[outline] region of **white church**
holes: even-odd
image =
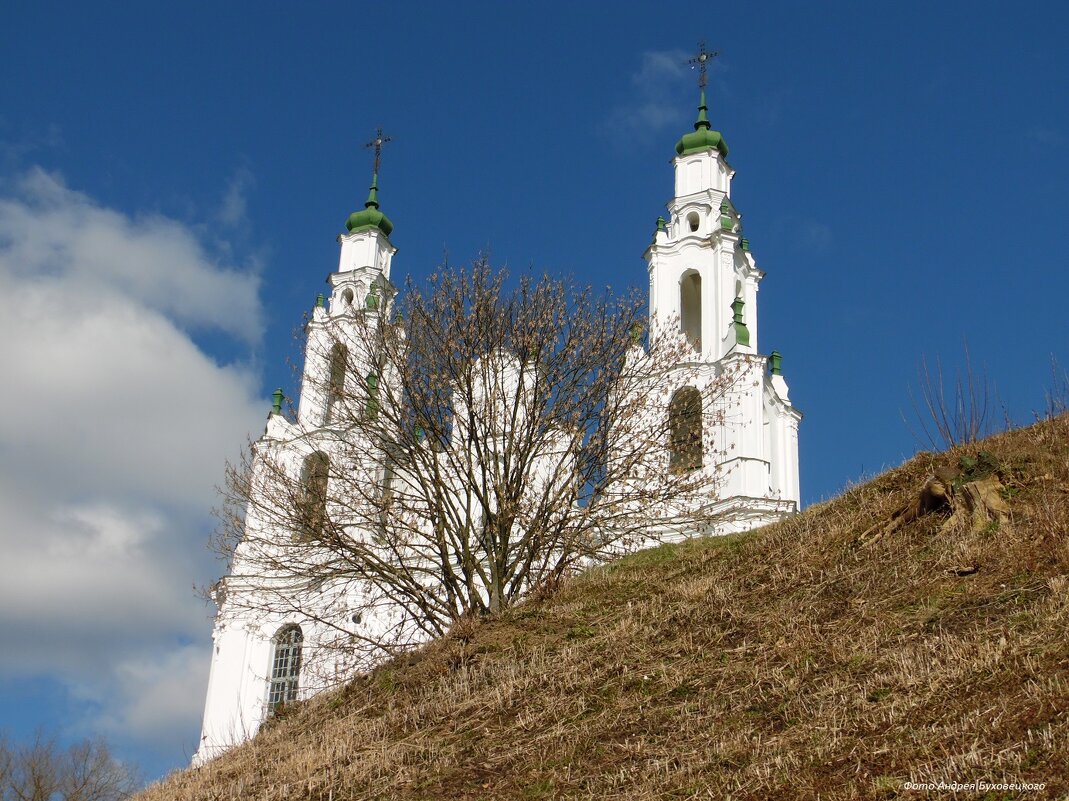
[[[726,141],[709,123],[703,87],[694,130],[683,135],[674,148],[674,193],[645,253],[649,282],[649,331],[671,329],[687,343],[684,355],[672,366],[672,405],[686,404],[714,382],[730,375],[730,385],[720,391],[730,412],[721,427],[724,439],[714,454],[691,454],[698,464],[706,464],[723,476],[705,502],[716,511],[717,526],[696,531],[674,532],[674,536],[719,535],[756,528],[799,511],[798,426],[802,416],[789,399],[778,352],[763,356],[759,350],[758,287],[764,275],[755,262],[730,195],[732,177]],[[213,651],[202,733],[193,764],[200,764],[254,735],[279,704],[306,698],[330,684],[323,677],[340,678],[366,666],[344,664],[316,646],[345,626],[368,622],[348,619],[345,600],[325,586],[317,614],[304,614],[297,603],[292,610],[256,610],[256,603],[237,602],[244,559],[251,558],[241,543],[234,554],[230,576],[221,582],[213,638]],[[296,473],[320,470],[321,435],[331,423],[333,364],[329,343],[351,341],[348,329],[355,313],[386,311],[396,291],[391,281],[393,224],[379,208],[377,170],[366,205],[347,219],[337,270],[329,275],[330,295],[318,301],[310,319],[301,395],[293,422],[282,413],[282,391],[278,391],[264,434],[254,445],[253,477],[259,480],[258,461],[270,455]],[[247,531],[271,526],[249,507],[244,522]],[[666,460],[674,444],[670,433],[662,442]],[[269,536],[294,537],[293,531],[268,531]]]

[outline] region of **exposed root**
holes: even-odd
[[[938,530],[943,533],[967,527],[971,533],[976,534],[994,527],[1008,530],[1010,526],[1010,509],[1005,499],[1006,489],[997,472],[997,465],[988,453],[981,453],[977,458],[963,457],[958,468],[944,467],[936,468],[921,489],[916,499],[897,509],[888,520],[880,522],[861,533],[856,540],[858,547],[867,547],[923,516],[934,511],[950,509],[951,515]],[[978,565],[965,565],[952,570],[958,575],[968,575],[978,570]]]
[[[890,519],[876,524],[860,534],[855,542],[861,547],[867,547],[924,515],[936,510],[952,507],[952,485],[938,475],[932,475],[925,483],[916,499],[904,505],[894,512]]]

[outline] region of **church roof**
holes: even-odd
[[[707,107],[704,88],[701,91],[698,118],[694,124],[694,131],[686,134],[676,143],[676,153],[681,156],[701,151],[710,148],[716,148],[725,158],[728,154],[728,147],[720,132],[711,129],[707,114]]]
[[[379,210],[379,203],[377,199],[377,174],[375,172],[367,200],[364,205],[364,209],[352,213],[347,219],[346,228],[351,232],[367,230],[374,228],[389,236],[393,229],[393,224],[385,214]]]

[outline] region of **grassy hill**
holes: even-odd
[[[960,798],[1062,798],[1069,790],[1069,417],[1064,416],[940,456],[927,454],[784,523],[743,536],[695,541],[645,551],[570,581],[551,597],[528,603],[499,618],[459,626],[450,636],[357,680],[342,690],[293,707],[250,742],[202,768],[175,774],[141,794],[142,801],[201,799],[722,799],[951,797],[949,793],[904,790],[905,782],[1045,782],[1044,790],[965,792]],[[988,520],[939,508],[910,520],[919,492],[935,471],[963,509],[969,481],[993,477],[1008,514]]]

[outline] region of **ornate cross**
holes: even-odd
[[[697,55],[686,62],[691,65],[692,70],[697,67],[699,71],[699,77],[698,84],[701,89],[705,88],[707,84],[707,76],[706,71],[708,62],[719,55],[718,51],[714,51],[710,52],[706,50],[705,41],[699,42],[699,51]]]
[[[383,130],[380,125],[377,129],[375,138],[371,141],[365,144],[365,148],[374,148],[374,172],[376,175],[379,171],[381,158],[382,145],[391,141],[391,137],[383,135]]]

